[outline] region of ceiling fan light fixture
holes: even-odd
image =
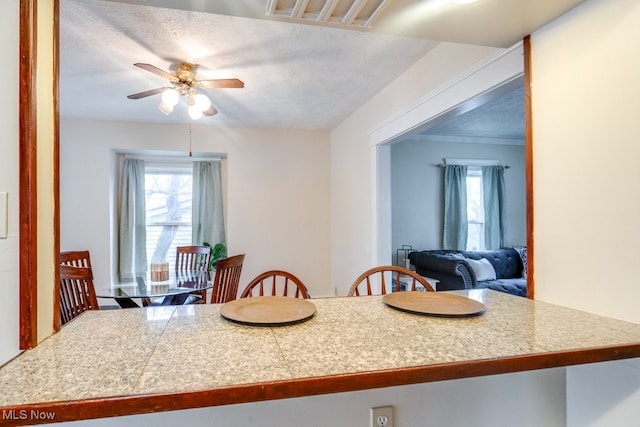
[[[197,105],[193,104],[194,105],[190,105],[188,109],[188,113],[191,119],[193,120],[197,120],[203,117],[203,111],[199,109]]]
[[[158,107],[158,108],[163,114],[168,115],[173,111],[173,106],[168,105],[163,101],[161,101]]]
[[[196,120],[204,116],[212,116],[218,113],[212,105],[208,96],[199,92],[196,88],[215,89],[244,88],[244,82],[235,78],[200,80],[196,78],[194,65],[187,63],[180,63],[173,72],[168,72],[150,64],[142,63],[134,63],[135,66],[164,78],[169,81],[171,85],[128,95],[127,99],[139,99],[154,95],[161,94],[161,102],[157,108],[164,114],[169,116],[182,97],[187,98],[188,112],[191,119]]]
[[[210,108],[211,104],[211,102],[207,96],[203,94],[198,93],[193,96],[193,100],[195,104],[202,112],[206,111]]]
[[[180,96],[177,90],[173,88],[169,88],[164,91],[162,95],[162,102],[166,105],[172,108],[179,102],[179,96]]]

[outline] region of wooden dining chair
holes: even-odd
[[[211,303],[223,303],[237,299],[238,287],[242,268],[245,256],[245,254],[241,254],[219,260],[216,265],[211,299]]]
[[[390,291],[399,291],[401,275],[412,277],[410,290],[415,291],[417,288],[416,282],[423,286],[428,291],[435,291],[427,280],[413,271],[399,266],[379,266],[370,269],[361,274],[353,283],[348,293],[349,296],[374,295],[374,290],[371,282],[379,278],[380,294],[385,295],[387,292],[386,281],[387,273],[391,273],[391,281],[390,286],[395,287]]]
[[[207,246],[178,246],[176,249],[176,254],[175,271],[209,271],[209,267],[211,254],[211,247]],[[195,292],[191,294],[199,298],[198,301],[203,303],[206,302],[207,290]],[[191,303],[195,301],[190,301]]]
[[[190,271],[201,270],[208,271],[209,267],[211,252],[211,247],[207,246],[178,246],[176,249],[176,257],[175,270],[192,270]]]
[[[255,278],[246,286],[241,295],[241,298],[256,296],[262,296],[266,295],[277,296],[291,296],[295,298],[301,298],[306,299],[310,298],[308,290],[301,280],[294,275],[286,271],[278,270],[271,270],[262,273]]]
[[[92,269],[89,250],[84,250],[82,251],[66,251],[60,253],[60,264],[65,265],[77,267],[84,267]]]
[[[64,325],[84,312],[90,310],[98,310],[99,308],[93,282],[93,275],[91,269],[87,267],[78,267],[60,264],[60,307],[61,325]]]

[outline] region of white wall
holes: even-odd
[[[6,239],[0,239],[0,285],[2,289],[2,298],[0,298],[0,366],[19,353],[19,203],[18,166],[18,147],[19,129],[18,125],[19,87],[19,16],[19,0],[10,0],[3,3],[3,11],[0,15],[0,54],[3,59],[3,65],[0,69],[0,81],[12,83],[4,85],[3,101],[0,105],[0,127],[2,134],[0,164],[0,192],[8,192],[8,233]]]
[[[154,426],[159,427],[179,425],[183,427],[211,425],[241,427],[257,426],[266,427],[364,427],[370,425],[369,417],[370,407],[394,405],[395,427],[423,427],[428,426],[449,427],[466,426],[489,427],[561,427],[565,425],[564,404],[564,369],[552,369],[540,371],[493,376],[337,394],[208,408],[123,417],[117,418],[117,426]],[[113,418],[58,424],[73,426],[110,426],[116,423]],[[549,384],[555,385],[549,393]]]
[[[53,326],[54,320],[53,312],[56,252],[54,248],[56,223],[54,225],[55,199],[55,185],[52,179],[54,167],[54,101],[52,97],[37,96],[37,208],[37,237],[38,241],[37,254],[37,341],[39,342],[50,336],[54,330]],[[36,77],[37,94],[53,93],[54,50],[53,33],[54,0],[38,0],[37,5],[37,66]]]
[[[193,125],[192,138],[194,152],[226,153],[227,185],[227,241],[229,254],[246,253],[241,282],[241,286],[261,272],[270,269],[284,269],[298,275],[309,288],[313,296],[333,295],[329,272],[329,136],[323,132],[284,130],[218,128]],[[114,150],[131,149],[188,152],[188,126],[63,119],[61,125],[61,250],[90,249],[96,280],[109,282],[110,278],[110,265],[115,262],[111,254],[110,214],[113,202],[110,198],[110,189],[115,185],[113,178]],[[77,210],[80,203],[89,209]]]
[[[640,34],[640,3],[634,0],[591,0],[532,36],[533,76],[534,172],[536,297],[540,299],[608,316],[640,323],[640,279],[632,267],[638,264],[637,247],[640,240],[640,190],[636,187],[640,181],[638,130],[638,118],[640,114],[640,57],[637,53]],[[558,252],[572,256],[557,256]]]
[[[376,162],[371,159],[377,157],[371,152],[377,148],[370,146],[370,133],[374,128],[415,103],[426,94],[433,91],[490,55],[498,53],[499,49],[442,42],[411,68],[333,130],[331,136],[331,255],[332,281],[340,288],[339,293],[345,294],[354,279],[365,270],[377,264],[376,243],[373,238],[375,231],[374,188]]]
[[[567,387],[567,427],[609,427],[632,426],[638,425],[640,417],[640,359],[627,360],[575,366],[567,369],[566,379]]]
[[[443,158],[490,159],[498,160],[499,164],[511,166],[505,172],[506,200],[506,225],[505,246],[526,245],[526,222],[524,146],[510,145],[432,142],[413,140],[406,140],[391,145],[392,245],[393,250],[409,244],[416,250],[437,249],[442,248],[443,186],[443,170],[435,165],[441,164]]]
[[[599,314],[640,323],[640,280],[636,271],[638,242],[640,238],[640,192],[637,187],[640,182],[638,127],[640,88],[640,58],[637,44],[640,39],[640,3],[635,0],[589,0],[569,13],[532,35],[533,83],[535,239],[535,278],[537,298]],[[640,360],[567,368],[567,404],[568,427],[636,425],[640,416]]]

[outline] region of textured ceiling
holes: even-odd
[[[158,76],[133,66],[138,61],[168,70],[178,62],[185,61],[200,64],[197,73],[199,79],[238,78],[245,82],[245,89],[206,89],[219,114],[201,119],[217,125],[287,128],[331,129],[432,49],[437,43],[428,40],[271,21],[93,0],[63,0],[61,7],[61,113],[63,117],[96,117],[106,119],[186,123],[188,119],[183,102],[168,117],[157,111],[160,95],[130,101],[126,95],[164,86],[168,83]]]
[[[478,0],[470,4],[465,4],[460,0],[389,0],[373,21],[371,27],[364,31],[415,37],[434,40],[474,44],[507,48],[585,0]],[[109,0],[115,2],[147,5],[181,9],[187,9],[224,15],[263,19],[291,21],[292,18],[264,16],[269,0]],[[346,4],[350,4],[354,0],[339,0],[336,9],[344,9]],[[308,0],[308,9],[313,10],[315,5],[324,0]],[[277,0],[285,4],[293,4],[294,0]],[[377,3],[381,0],[374,0],[371,4]]]
[[[293,19],[265,16],[267,0],[61,0],[61,46],[60,95],[62,116],[145,122],[184,123],[188,120],[185,104],[179,104],[170,116],[158,112],[159,95],[137,100],[128,100],[127,95],[164,86],[167,82],[158,76],[133,66],[137,62],[148,63],[169,71],[177,62],[188,61],[199,65],[197,72],[199,79],[238,78],[244,81],[245,89],[206,89],[219,114],[201,119],[199,123],[218,126],[331,129],[421,58],[441,40],[507,47],[584,0],[480,0],[474,4],[462,7],[451,0],[391,0],[369,30],[347,30],[331,25],[304,25]],[[487,113],[480,121],[489,122]]]
[[[448,118],[447,120],[419,133],[411,138],[439,142],[446,142],[453,141],[458,142],[524,145],[525,130],[524,123],[524,90],[522,85],[485,103],[465,113]]]

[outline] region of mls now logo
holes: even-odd
[[[24,409],[20,410],[15,410],[2,410],[2,420],[53,420],[55,417],[55,413],[51,412],[32,410],[28,410]]]

